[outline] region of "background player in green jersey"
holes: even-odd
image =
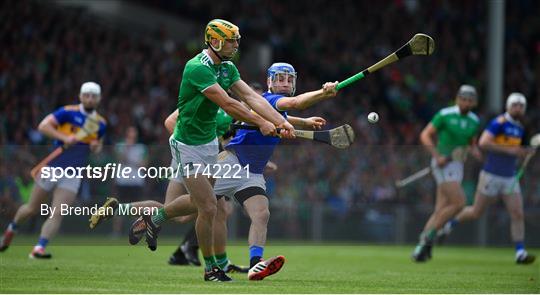
[[[457,93],[455,106],[445,108],[439,111],[421,133],[420,140],[432,155],[431,165],[433,175],[437,184],[435,210],[430,217],[421,233],[419,242],[412,255],[413,260],[420,262],[430,259],[433,242],[437,232],[447,221],[461,210],[465,204],[465,195],[461,185],[463,174],[463,164],[467,148],[470,144],[475,142],[475,137],[479,129],[479,119],[471,110],[477,105],[477,94],[475,88],[469,85],[462,85]],[[435,135],[438,139],[436,147],[434,141]],[[479,155],[478,149],[474,148],[473,152]]]
[[[284,129],[281,135],[287,138],[294,137],[294,129],[268,102],[249,87],[241,78],[235,65],[230,60],[238,49],[240,36],[238,27],[227,21],[216,19],[209,22],[205,31],[205,40],[207,48],[186,63],[180,86],[178,104],[178,118],[174,132],[170,139],[174,167],[181,166],[185,186],[190,193],[192,201],[198,209],[196,228],[199,245],[205,261],[205,272],[204,279],[210,281],[229,281],[230,279],[219,267],[216,260],[213,245],[213,225],[217,210],[217,205],[213,190],[213,180],[209,177],[198,174],[196,167],[202,167],[201,171],[209,170],[209,174],[213,173],[212,169],[217,162],[218,146],[216,135],[216,115],[219,107],[237,119],[259,126],[262,133],[266,135],[276,135],[276,126]],[[147,223],[146,239],[151,249],[155,247],[157,230],[150,219]],[[248,104],[256,113],[250,112],[247,108],[227,94],[227,89]],[[168,216],[158,216],[165,220]]]
[[[479,218],[490,204],[496,202],[499,198],[503,200],[510,217],[510,228],[511,238],[515,245],[515,261],[519,264],[529,264],[535,262],[535,255],[529,254],[525,249],[525,225],[523,205],[523,198],[517,173],[518,158],[524,158],[535,153],[535,149],[521,145],[525,135],[523,122],[527,104],[527,100],[522,93],[514,92],[509,95],[506,102],[506,112],[492,119],[482,133],[478,142],[479,147],[486,153],[486,159],[480,172],[473,205],[463,208],[457,216],[448,221],[442,229],[438,231],[438,238],[444,239],[458,223]]]

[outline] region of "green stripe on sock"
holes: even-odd
[[[152,217],[152,221],[155,225],[159,225],[163,223],[167,220],[168,220],[168,217],[166,213],[164,208],[159,208],[157,214],[153,216]]]
[[[206,271],[210,271],[212,268],[217,267],[218,267],[217,261],[215,256],[212,256],[208,257],[203,257],[204,259],[205,265],[205,269]]]
[[[223,252],[225,253],[215,255],[216,260],[218,265],[221,269],[225,269],[225,268],[229,262],[226,252]]]

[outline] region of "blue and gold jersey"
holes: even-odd
[[[66,150],[56,158],[49,163],[48,165],[52,167],[82,167],[87,165],[90,150],[89,145],[92,141],[101,139],[105,133],[106,125],[105,119],[101,116],[96,114],[99,126],[98,131],[88,134],[73,146]],[[89,115],[80,104],[78,105],[68,105],[60,108],[52,113],[58,123],[57,130],[68,135],[75,135],[82,127],[85,123]],[[55,146],[62,146],[64,143],[58,140],[54,141]]]
[[[524,128],[519,122],[515,120],[507,113],[500,115],[491,121],[485,130],[493,135],[495,144],[509,146],[517,146],[521,145],[524,134]],[[516,172],[517,157],[505,153],[489,152],[488,151],[486,160],[483,169],[485,171],[499,176],[508,177],[514,176]]]
[[[267,163],[271,157],[276,146],[280,141],[280,137],[265,136],[258,130],[251,130],[239,129],[234,137],[225,148],[234,150],[238,159],[240,164],[244,167],[249,164],[249,169],[251,173],[262,174]],[[286,118],[287,118],[287,112],[277,110],[277,104],[278,100],[285,96],[266,92],[261,95],[270,103],[270,105]]]

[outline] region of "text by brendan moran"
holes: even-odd
[[[120,216],[137,216],[148,215],[152,216],[157,214],[159,207],[133,207],[126,204],[120,204],[116,210],[111,207],[104,208],[97,205],[86,207],[71,206],[67,204],[61,204],[60,207],[53,207],[46,204],[41,204],[40,214],[43,216],[47,216],[48,215],[50,219],[55,214],[59,214],[62,216],[90,216],[92,215],[109,216],[115,215]]]

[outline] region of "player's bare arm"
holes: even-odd
[[[294,127],[280,114],[261,96],[250,87],[243,80],[239,80],[231,86],[231,91],[238,97],[248,104],[255,112],[276,125],[279,128],[285,129],[285,132],[281,132],[282,137],[289,138],[294,138]]]
[[[295,128],[304,129],[308,129],[319,130],[326,124],[326,120],[323,118],[319,117],[299,118],[301,117],[288,116],[287,119]]]
[[[525,157],[529,152],[529,150],[521,146],[512,146],[496,144],[494,136],[488,131],[483,131],[479,141],[479,146],[482,150],[508,154],[521,157]]]
[[[443,166],[449,161],[446,157],[441,155],[436,149],[436,147],[435,143],[433,139],[434,139],[437,133],[436,129],[433,125],[432,123],[429,123],[423,130],[420,135],[420,139],[421,143],[425,146],[432,156],[432,157],[436,159],[438,166]]]
[[[175,110],[175,111],[168,116],[164,122],[164,125],[169,134],[172,134],[174,131],[179,112],[178,113],[178,109]]]
[[[265,135],[277,135],[277,131],[275,125],[268,121],[267,121],[257,114],[251,112],[243,105],[239,102],[232,98],[227,94],[223,88],[216,83],[203,91],[203,94],[209,99],[221,107],[225,112],[229,114],[236,119],[239,120],[257,125],[261,131]]]
[[[279,100],[276,105],[278,109],[283,111],[290,110],[302,110],[308,108],[313,105],[322,101],[329,98],[335,97],[337,93],[336,87],[338,83],[337,81],[335,82],[329,82],[325,83],[321,89],[304,93],[297,96],[289,97],[284,97]]]
[[[38,126],[38,130],[45,135],[51,138],[59,140],[63,142],[67,145],[71,145],[76,144],[77,140],[74,135],[68,135],[61,132],[57,130],[59,124],[54,115],[50,114],[42,120]]]

